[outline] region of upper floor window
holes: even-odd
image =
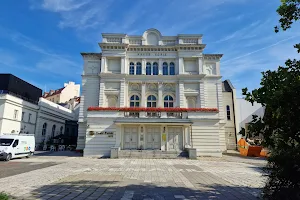
[[[26,112],[22,112],[22,119],[20,120],[24,121],[25,113]]]
[[[170,70],[170,75],[175,75],[175,65],[172,61],[170,64],[170,69],[169,72]]]
[[[134,63],[132,62],[131,61],[129,69],[129,73],[130,75],[134,75],[135,67],[134,68]]]
[[[230,106],[228,105],[226,106],[227,120],[231,120]]]
[[[135,95],[132,95],[130,99],[130,107],[139,107],[140,105],[140,100],[139,96]]]
[[[151,70],[152,72],[151,67],[151,63],[147,62],[146,65],[146,75],[151,75]]]
[[[42,129],[42,134],[43,136],[46,135],[47,125],[47,123],[44,123]]]
[[[147,99],[147,107],[156,107],[157,102],[156,101],[156,97],[153,95],[149,95]]]
[[[164,97],[164,107],[167,108],[174,107],[174,100],[172,96],[168,95]]]
[[[53,125],[52,128],[52,137],[56,136],[55,135],[55,133],[56,125]]]
[[[159,63],[155,62],[153,64],[153,75],[158,75],[158,70],[159,72],[158,68],[158,64]]]
[[[18,110],[14,110],[14,119],[17,119],[18,117]]]
[[[30,113],[29,112],[28,120],[29,124],[31,122],[31,118],[32,114]]]
[[[137,62],[136,67],[136,75],[141,75],[142,73],[142,66],[140,62]]]
[[[168,68],[168,64],[169,63],[165,62],[163,64],[163,75],[167,75],[169,74],[168,70],[169,72]]]

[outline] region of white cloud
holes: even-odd
[[[90,1],[84,0],[86,1],[70,0],[44,0],[42,4],[42,7],[46,10],[52,11],[54,12],[69,11],[78,9],[89,2]]]

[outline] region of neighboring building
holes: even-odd
[[[230,106],[230,113],[234,112],[234,104],[231,100],[235,98],[235,90],[231,85],[231,93],[222,83],[220,71],[220,64],[221,54],[204,54],[203,51],[206,45],[202,43],[202,34],[182,34],[175,36],[162,36],[157,29],[149,29],[140,36],[131,36],[124,34],[102,34],[103,40],[99,44],[103,53],[82,53],[84,64],[82,79],[82,91],[79,116],[79,124],[77,150],[84,150],[84,156],[109,156],[111,148],[128,149],[137,149],[169,151],[182,151],[186,148],[192,147],[197,149],[197,155],[221,156],[224,151],[232,148],[235,134],[234,122],[235,116],[230,114],[230,120],[227,120],[226,104]]]
[[[263,117],[264,115],[264,111],[265,111],[261,104],[254,102],[252,106],[252,103],[242,98],[238,98],[237,100],[239,119],[238,129],[238,133],[243,128],[247,129],[247,124],[251,122],[253,118],[253,115],[257,115],[259,117]],[[240,134],[237,134],[238,139],[242,138]]]
[[[41,97],[42,95],[42,90],[10,74],[0,74],[0,135],[4,133],[25,134],[35,134],[36,142],[37,145],[50,137],[65,133],[65,129],[70,126],[70,121],[72,121],[72,129],[67,133],[76,137],[77,132],[74,128],[74,122],[77,121],[76,112],[63,107],[49,101]]]
[[[223,107],[225,115],[226,124],[225,125],[225,131],[226,149],[229,150],[235,150],[237,147],[237,140],[236,136],[239,131],[238,127],[239,121],[239,114],[237,111],[236,91],[235,89],[229,80],[225,80],[224,82],[223,80]]]
[[[61,103],[66,103],[72,99],[73,99],[80,96],[80,85],[73,82],[68,82],[70,83],[64,83],[64,87],[56,90],[50,90],[49,92],[45,92],[42,97],[50,101],[58,104]]]

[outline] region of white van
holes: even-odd
[[[35,146],[35,139],[34,135],[24,134],[25,135],[19,134],[21,135],[11,134],[3,134],[5,135],[0,135],[0,159],[8,161],[13,158],[24,157],[29,157],[34,154]]]

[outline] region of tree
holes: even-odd
[[[243,94],[247,101],[261,103],[265,108],[265,113],[263,118],[254,118],[251,124],[251,130],[252,134],[257,134],[262,133],[264,137],[263,145],[269,149],[271,153],[268,158],[268,163],[265,169],[268,176],[268,180],[263,190],[263,198],[275,200],[278,199],[282,200],[287,199],[300,199],[300,60],[288,59],[285,63],[286,66],[280,66],[277,70],[262,72],[261,87],[250,92],[248,92],[247,88],[243,89]],[[276,34],[281,29],[284,31],[290,28],[292,24],[298,20],[300,16],[300,0],[282,0],[277,12],[281,17],[279,21],[281,27],[275,26]],[[300,43],[293,46],[298,49],[298,54],[300,51]]]

